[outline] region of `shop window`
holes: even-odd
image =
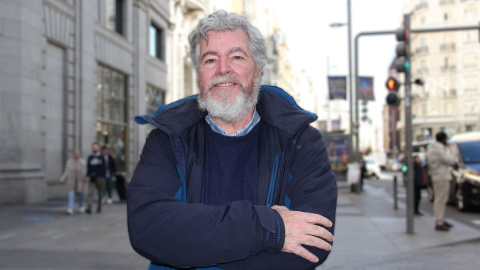
[[[127,140],[126,135],[128,134],[127,117],[127,77],[124,75],[112,69],[99,65],[97,71],[97,80],[96,113],[97,121],[96,125],[97,137],[97,141],[100,146],[107,146],[116,164],[118,171],[126,171],[126,156]]]

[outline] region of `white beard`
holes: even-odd
[[[238,78],[227,76],[216,77],[209,85],[207,90],[202,90],[202,94],[199,95],[198,101],[200,109],[205,110],[209,113],[211,117],[217,118],[230,123],[234,123],[239,121],[257,104],[260,88],[260,84],[261,76],[256,76],[249,88],[242,85],[240,91],[236,97],[232,97],[231,89],[217,92],[220,98],[217,100],[212,98],[211,89],[215,84],[226,82],[234,82],[239,83]],[[247,95],[250,91],[251,95]]]

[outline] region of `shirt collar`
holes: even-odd
[[[226,131],[214,122],[211,118],[210,114],[207,115],[205,119],[208,124],[209,124],[213,131],[220,134],[231,137],[238,137],[246,135],[258,124],[261,119],[260,115],[257,112],[256,107],[254,107],[254,114],[250,122],[246,127],[239,131],[238,131],[234,134],[230,134],[226,132]]]

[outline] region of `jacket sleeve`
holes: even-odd
[[[313,128],[308,128],[297,141],[293,155],[286,160],[291,160],[291,169],[286,175],[290,180],[287,191],[287,196],[291,203],[291,210],[314,213],[322,215],[332,221],[333,226],[326,229],[333,234],[334,231],[337,199],[337,188],[336,179],[329,163],[327,152],[319,132]],[[327,258],[330,252],[307,246],[303,246],[319,258],[319,262],[313,263],[294,254],[281,252],[263,252],[240,262],[225,265],[222,269],[273,269],[277,270],[304,269],[313,269],[324,262]]]
[[[140,254],[156,264],[173,266],[178,268],[191,267],[205,267],[244,259],[250,255],[266,250],[278,251],[282,249],[284,243],[271,241],[269,235],[275,232],[275,212],[267,206],[254,206],[245,201],[234,202],[228,205],[212,206],[196,203],[185,203],[174,198],[182,185],[177,169],[177,165],[172,146],[167,135],[159,130],[153,130],[147,140],[132,179],[127,188],[128,231],[132,247]]]

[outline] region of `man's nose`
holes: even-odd
[[[227,74],[231,72],[232,69],[231,64],[227,58],[222,58],[219,60],[218,69],[218,73],[224,75],[222,74]]]

